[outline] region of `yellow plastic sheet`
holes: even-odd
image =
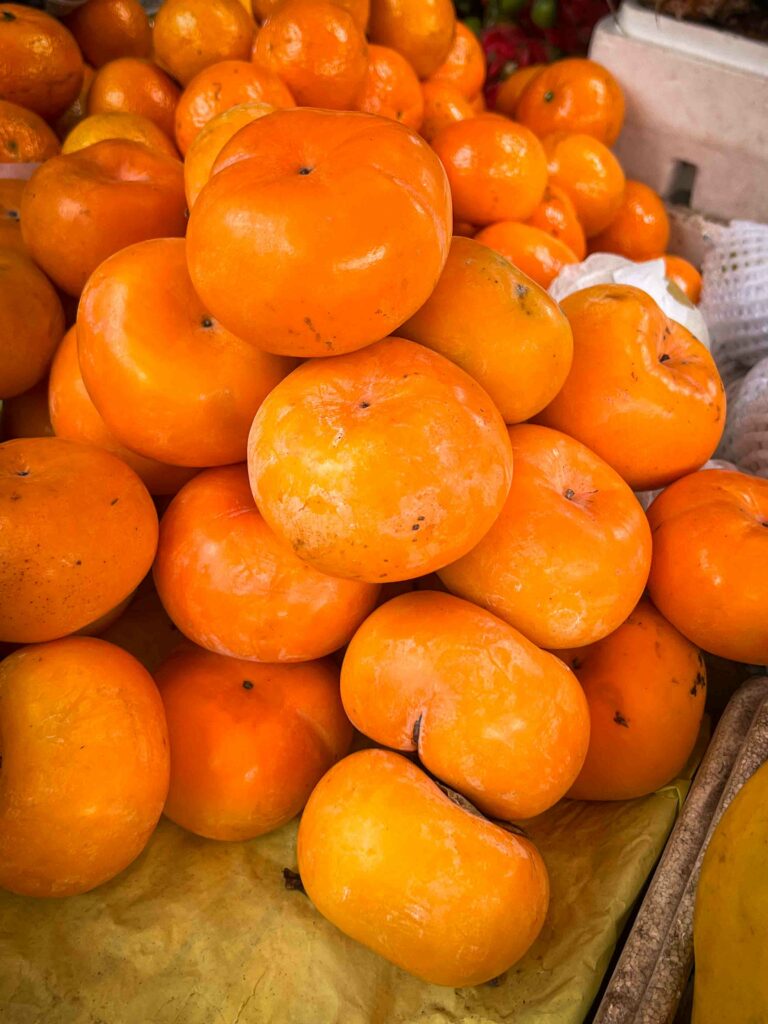
[[[581,1024],[597,990],[630,909],[662,849],[688,784],[682,781],[651,796],[627,803],[595,804],[566,801],[525,826],[546,859],[552,882],[551,908],[543,933],[528,955],[497,984],[466,990],[444,989],[420,983],[347,938],[319,916],[303,893],[285,889],[283,868],[295,869],[296,822],[252,843],[226,844],[200,839],[163,820],[144,854],[116,880],[89,894],[60,901],[37,901],[0,892],[0,1021],[4,1024],[417,1024]]]

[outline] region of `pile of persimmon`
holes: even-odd
[[[768,481],[702,468],[717,448],[726,418],[723,386],[709,351],[640,289],[612,284],[580,290],[558,305],[545,289],[562,268],[600,250],[642,260],[666,256],[668,276],[696,302],[696,270],[666,253],[670,228],[659,196],[625,176],[611,149],[623,124],[624,96],[610,72],[574,58],[509,79],[494,113],[483,109],[484,51],[445,0],[252,0],[165,0],[151,28],[138,0],[89,0],[63,22],[20,5],[0,4],[0,158],[21,175],[0,182],[0,645],[0,886],[29,897],[80,894],[131,868],[162,815],[208,840],[252,840],[301,816],[296,857],[304,886],[317,909],[345,932],[427,982],[464,987],[500,976],[534,944],[548,912],[546,857],[525,837],[502,827],[546,812],[562,799],[609,800],[640,798],[676,777],[695,747],[707,683],[700,649],[747,663],[768,661]],[[663,489],[646,515],[633,491]],[[354,728],[372,747],[350,756]]]

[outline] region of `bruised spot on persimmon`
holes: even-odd
[[[627,719],[617,710],[615,713],[613,720],[616,724],[627,728],[629,727],[629,723]]]

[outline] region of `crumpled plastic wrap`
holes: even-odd
[[[598,989],[629,912],[663,848],[688,784],[681,780],[648,797],[618,804],[565,801],[525,826],[546,859],[552,882],[551,908],[542,934],[528,955],[497,983],[461,990],[429,986],[409,976],[346,937],[320,916],[302,892],[285,888],[283,868],[295,869],[296,821],[266,837],[246,843],[219,843],[198,838],[164,820],[139,859],[116,879],[89,894],[58,901],[40,901],[0,892],[0,1020],[5,1024],[500,1024],[581,1024]]]

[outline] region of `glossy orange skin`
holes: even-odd
[[[323,774],[349,750],[353,730],[344,713],[339,694],[338,669],[329,659],[298,665],[262,665],[226,657],[186,645],[170,656],[155,673],[167,717],[171,749],[170,787],[164,813],[177,824],[207,838],[229,841],[249,840],[276,829],[296,816]]]
[[[226,146],[215,163],[213,177],[200,194],[190,216],[188,231],[189,267],[195,287],[214,313],[235,333],[269,351],[298,356],[328,356],[355,350],[387,335],[423,304],[433,289],[447,256],[452,222],[448,183],[439,161],[428,145],[402,124],[364,114],[302,109],[276,112],[242,129]],[[233,288],[247,267],[247,287]],[[272,238],[281,237],[279,251]]]
[[[248,447],[249,476],[257,506],[272,529],[291,544],[299,556],[320,570],[340,577],[378,582],[411,578],[430,572],[465,553],[484,535],[499,513],[509,489],[512,472],[511,451],[503,421],[487,394],[464,371],[433,351],[401,338],[390,338],[350,355],[304,363],[271,392],[254,420]]]
[[[116,111],[107,113],[89,115],[79,122],[66,137],[62,145],[62,153],[71,153],[107,139],[126,139],[140,143],[179,160],[179,154],[170,138],[151,120],[141,115]]]
[[[502,118],[488,115],[454,123],[443,128],[431,142],[445,167],[451,189],[455,216],[475,224],[487,224],[502,220],[527,219],[541,202],[547,182],[547,162],[541,143],[528,129]]]
[[[269,104],[260,102],[242,103],[217,115],[202,128],[187,151],[184,162],[184,179],[188,208],[191,209],[202,189],[209,179],[216,159],[226,143],[244,126],[274,111],[274,107]]]
[[[149,238],[184,235],[186,224],[182,165],[178,160],[133,141],[112,139],[103,141],[76,152],[52,158],[39,168],[27,184],[22,201],[22,236],[30,254],[60,288],[74,297],[80,294],[90,274],[109,256],[128,245]]]
[[[169,779],[168,737],[161,700],[148,672],[131,655],[100,639],[77,637],[21,649],[0,663],[0,727],[3,737],[3,770],[0,779],[0,886],[25,896],[60,897],[86,892],[111,879],[131,863],[144,848],[162,812]]]
[[[624,172],[615,156],[604,144],[588,135],[556,133],[545,137],[542,141],[547,157],[550,183],[560,187],[571,199],[588,240],[608,227],[621,208],[625,186]]]
[[[456,20],[452,0],[372,0],[368,29],[371,42],[391,47],[404,55],[421,79],[426,78],[435,72],[447,58],[452,46]]]
[[[541,930],[549,904],[549,885],[545,865],[532,843],[456,804],[413,763],[391,751],[367,749],[350,755],[329,771],[316,787],[302,815],[298,838],[298,864],[303,884],[315,907],[343,932],[427,983],[458,987],[478,985],[500,975],[525,954]],[[403,885],[404,865],[409,882]]]
[[[89,0],[75,10],[63,21],[72,33],[87,61],[94,67],[98,68],[111,61],[122,57],[149,58],[152,48],[152,32],[146,12],[138,0]]]
[[[344,9],[351,14],[361,30],[365,31],[368,22],[370,10],[370,0],[332,0],[336,5]],[[281,6],[283,0],[253,0],[253,15],[259,22],[263,22]]]
[[[130,594],[149,569],[156,551],[158,528],[153,502],[137,475],[120,460],[101,449],[55,438],[29,438],[5,442],[0,450],[0,641],[29,643],[51,640],[82,628],[114,608]]]
[[[150,673],[154,673],[159,666],[177,647],[186,642],[179,630],[167,615],[153,585],[152,579],[149,575],[141,584],[123,612],[101,634],[101,638],[120,647],[136,658]]]
[[[540,229],[527,224],[511,221],[502,221],[490,225],[476,234],[477,241],[494,249],[502,255],[518,269],[546,290],[564,266],[578,262],[577,256],[563,241]]]
[[[249,60],[255,27],[252,19],[238,0],[164,0],[156,14],[153,29],[154,57],[181,85],[186,85],[198,72],[211,65],[224,60]]]
[[[194,292],[187,271],[185,242],[181,239],[156,239],[123,249],[101,265],[90,278],[79,303],[77,326],[79,360],[86,388],[108,428],[122,444],[148,457],[177,466],[211,466],[243,461],[250,424],[262,400],[293,366],[288,360],[265,353],[234,336],[213,317]]]
[[[581,443],[557,431],[528,423],[508,428],[515,459],[515,473],[509,495],[499,518],[479,544],[467,555],[438,573],[449,590],[492,611],[542,648],[581,647],[605,637],[625,620],[643,593],[650,566],[651,538],[647,520],[636,498],[614,470]]]
[[[559,305],[571,323],[574,340],[574,355],[570,375],[552,403],[538,417],[539,422],[566,432],[589,446],[619,473],[635,491],[660,488],[703,465],[716,449],[724,429],[726,402],[722,381],[709,351],[683,327],[667,317],[648,294],[632,286],[597,285],[570,295]]]
[[[354,105],[356,110],[394,119],[415,130],[421,127],[424,111],[424,98],[420,82],[415,72],[404,57],[390,48],[371,44],[368,49],[368,67],[362,86],[356,97]]]
[[[694,304],[698,304],[701,296],[702,280],[701,275],[693,264],[679,256],[667,253],[664,257],[666,269],[666,275],[683,293]]]
[[[0,440],[9,440],[25,437],[33,437],[52,436],[53,432],[48,412],[47,381],[44,377],[38,384],[14,398],[3,400],[0,412]]]
[[[254,63],[270,70],[284,81],[299,105],[341,110],[351,108],[364,82],[368,65],[368,55],[365,35],[351,14],[329,0],[285,0],[260,28],[254,47]]]
[[[639,262],[663,256],[669,241],[670,225],[664,204],[657,192],[640,182],[627,180],[622,204],[614,218],[604,230],[590,240],[590,252],[611,252]]]
[[[295,102],[288,88],[274,73],[245,61],[223,61],[206,68],[193,78],[182,94],[176,113],[175,126],[176,141],[182,153],[186,154],[202,128],[218,115],[240,104],[262,102],[280,108],[295,106]]]
[[[377,602],[378,586],[324,575],[299,559],[290,547],[270,529],[254,504],[245,465],[220,468],[202,473],[181,492],[165,512],[161,525],[161,537],[154,569],[156,585],[166,610],[182,632],[196,643],[218,654],[260,662],[308,661],[331,653],[344,645]]]
[[[715,469],[697,472],[678,480],[659,495],[648,510],[654,545],[649,588],[650,597],[665,617],[696,645],[721,657],[757,665],[768,663],[768,618],[766,614],[766,561],[768,557],[768,481],[739,473]]]
[[[0,98],[26,108],[49,120],[58,117],[79,94],[83,78],[83,63],[79,48],[71,34],[59,21],[42,11],[21,4],[1,3],[0,8]]]
[[[565,244],[574,254],[579,261],[583,261],[587,254],[586,241],[583,228],[578,219],[574,205],[566,193],[556,185],[548,184],[541,202],[526,223],[546,232]]]
[[[113,453],[135,471],[151,494],[174,494],[196,473],[195,469],[164,464],[136,453],[122,445],[109,430],[85,388],[78,361],[76,329],[73,325],[64,337],[55,355],[51,369],[48,397],[53,430],[57,436],[70,440],[95,445]]]
[[[406,752],[416,751],[425,769],[462,794],[489,816],[505,820],[530,818],[552,807],[572,786],[585,760],[589,739],[589,714],[584,694],[575,677],[553,655],[540,650],[516,630],[487,611],[451,595],[422,590],[393,598],[374,612],[357,631],[345,652],[341,680],[342,701],[354,726],[377,743]]]
[[[620,627],[601,641],[573,652],[556,652],[574,671],[586,694],[591,722],[589,749],[582,770],[567,796],[585,800],[629,800],[645,796],[675,779],[682,771],[696,744],[705,707],[706,671],[700,651],[683,636],[644,598]]]
[[[152,120],[170,139],[174,136],[175,112],[181,93],[175,82],[157,65],[147,60],[127,57],[110,61],[97,71],[88,94],[87,109],[88,114],[118,111],[140,114]]]
[[[54,127],[59,138],[62,139],[66,137],[74,126],[85,118],[87,111],[87,100],[95,73],[94,69],[88,64],[83,65],[83,83],[79,94],[66,110],[54,121]]]
[[[462,22],[457,20],[451,47],[444,61],[430,76],[430,81],[437,81],[452,85],[468,99],[472,100],[481,92],[486,76],[486,60],[483,48],[475,33]]]
[[[55,290],[45,276],[24,253],[8,249],[0,249],[0,400],[17,396],[31,388],[44,376],[54,351],[64,332],[64,315],[61,303]]]
[[[422,308],[398,330],[400,334],[441,354],[461,367],[486,390],[507,423],[521,422],[544,408],[559,391],[569,372],[572,356],[572,340],[570,326],[556,303],[522,273],[496,252],[476,240],[454,236],[443,273],[433,293]]]
[[[473,118],[475,114],[472,104],[455,86],[441,82],[426,81],[422,83],[422,92],[424,104],[424,111],[420,131],[423,137],[430,143],[445,126],[455,122]]]
[[[590,135],[610,147],[618,137],[624,120],[625,102],[621,87],[608,69],[587,58],[572,57],[550,64],[528,81],[515,107],[515,118],[541,137],[560,131]]]
[[[57,154],[60,148],[59,140],[45,121],[37,113],[14,104],[0,99],[0,163],[10,163],[41,162]]]
[[[516,116],[517,105],[522,94],[529,83],[546,66],[542,64],[534,64],[526,67],[518,68],[500,84],[496,94],[495,107],[496,111],[509,117],[514,120]]]
[[[26,182],[18,179],[0,179],[0,250],[10,249],[22,254],[27,254],[21,234],[20,220],[21,216],[21,198]]]

